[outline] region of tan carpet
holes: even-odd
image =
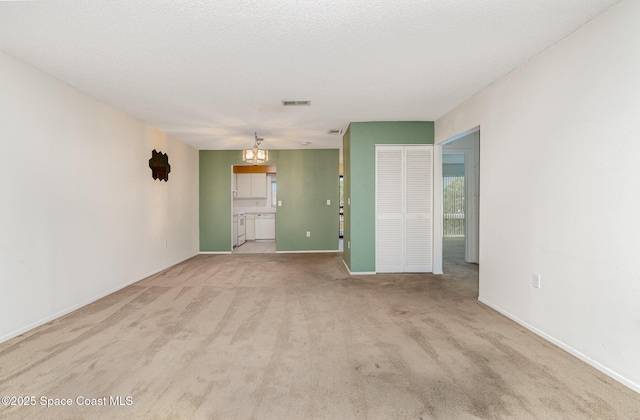
[[[640,418],[640,396],[477,301],[476,266],[461,263],[449,266],[450,275],[440,276],[411,274],[349,277],[338,254],[241,254],[233,255],[201,255],[0,345],[0,395],[36,397],[36,407],[0,407],[1,418],[280,419],[514,419]],[[72,406],[41,406],[42,398],[71,398]],[[78,396],[105,402],[107,406],[79,406]],[[120,406],[111,399],[120,396]]]

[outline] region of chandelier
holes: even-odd
[[[263,140],[263,138],[257,138],[257,132],[254,133],[255,137],[255,141],[253,149],[247,149],[243,150],[243,161],[254,165],[263,164],[268,162],[268,150],[263,149],[259,149],[259,146]]]

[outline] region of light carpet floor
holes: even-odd
[[[231,255],[200,255],[0,345],[0,395],[36,397],[36,406],[0,406],[0,418],[77,419],[130,418],[145,419],[598,419],[640,419],[640,396],[477,301],[476,266],[449,260],[447,276],[412,274],[349,276],[339,254],[237,254]],[[42,407],[41,398],[71,398],[71,406]],[[78,405],[78,401],[105,402],[102,406]]]

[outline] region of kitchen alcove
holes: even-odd
[[[233,253],[264,253],[275,252],[276,228],[276,211],[277,207],[276,194],[277,181],[275,165],[259,165],[247,166],[233,165],[232,170],[232,212],[233,217],[232,224],[234,228],[232,234]]]

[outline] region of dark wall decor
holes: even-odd
[[[170,170],[170,166],[168,160],[168,155],[164,153],[153,150],[151,159],[149,159],[149,166],[152,171],[152,175],[153,179],[157,179],[161,180],[168,181],[168,177]]]

